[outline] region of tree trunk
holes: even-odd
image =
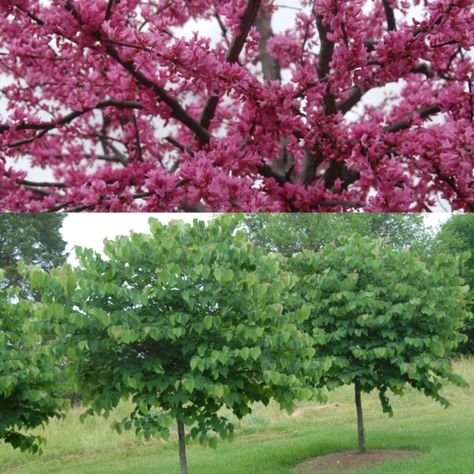
[[[365,433],[364,426],[363,413],[361,399],[361,391],[359,381],[355,381],[355,400],[357,415],[358,440],[359,453],[363,453],[366,452],[365,443]]]
[[[186,452],[185,428],[182,416],[181,407],[178,411],[177,422],[178,435],[179,447],[179,457],[181,470],[181,474],[188,474],[188,470]]]

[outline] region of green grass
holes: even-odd
[[[291,474],[294,465],[310,457],[356,448],[356,431],[352,387],[345,387],[329,394],[326,406],[309,403],[301,404],[291,416],[272,405],[268,407],[256,406],[252,414],[237,424],[236,439],[232,443],[220,442],[216,450],[191,444],[188,450],[190,474]],[[411,389],[403,398],[393,398],[394,418],[382,414],[376,393],[363,396],[368,448],[417,449],[423,453],[419,458],[389,461],[381,466],[370,469],[371,473],[397,474],[424,473],[437,474],[474,473],[474,359],[457,361],[454,368],[471,384],[471,388],[461,389],[450,386],[445,388],[444,393],[452,403],[451,408],[445,409]],[[13,474],[26,473],[44,474],[55,473],[93,474],[124,473],[144,474],[148,473],[179,474],[176,440],[146,442],[135,437],[133,433],[118,435],[110,428],[111,422],[126,413],[125,403],[107,420],[89,417],[83,425],[79,421],[80,409],[73,409],[64,420],[53,420],[45,431],[48,442],[41,457],[20,453],[0,443],[0,471]]]

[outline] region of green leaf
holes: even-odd
[[[189,378],[184,381],[183,385],[185,389],[188,393],[192,393],[193,392],[195,387],[195,383],[194,379],[190,378]]]
[[[240,350],[240,355],[243,360],[246,361],[248,360],[250,353],[250,349],[247,347],[245,347]]]
[[[375,355],[380,358],[384,358],[387,357],[388,353],[387,349],[385,348],[375,348],[374,351]]]
[[[201,360],[197,357],[193,357],[190,362],[190,366],[191,370],[195,370],[197,368],[199,360]]]
[[[214,271],[214,276],[217,281],[217,282],[221,283],[222,282],[223,274],[221,269],[220,268],[216,268]]]
[[[218,384],[214,386],[213,392],[215,396],[215,397],[222,398],[224,395],[224,387],[222,384]]]
[[[272,372],[270,376],[270,380],[274,385],[279,384],[279,383],[281,380],[281,374],[280,374],[276,372]]]
[[[255,347],[251,349],[250,350],[250,354],[254,361],[257,361],[259,358],[261,354],[261,350],[259,347]]]
[[[228,269],[224,269],[222,273],[221,282],[224,283],[232,282],[234,278],[234,274],[232,270]]]
[[[210,330],[213,324],[213,317],[210,315],[206,315],[203,320],[203,324],[205,328],[205,329]]]
[[[89,349],[88,342],[84,340],[82,342],[81,340],[78,344],[79,349],[83,351],[83,350],[87,350]]]
[[[301,323],[307,320],[309,317],[311,313],[311,307],[305,305],[298,310],[296,314],[296,320]]]
[[[216,364],[217,360],[218,362],[219,356],[219,352],[215,351],[214,350],[211,354],[211,360],[213,364]]]
[[[306,388],[302,388],[304,389],[300,389],[298,393],[298,399],[302,401],[310,400],[313,396],[314,395],[314,391],[312,389]]]

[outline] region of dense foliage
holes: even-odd
[[[189,427],[189,436],[215,444],[214,432],[225,438],[232,434],[232,424],[221,411],[224,406],[239,418],[251,412],[251,403],[277,400],[283,408],[290,409],[294,400],[308,399],[315,395],[313,387],[305,384],[305,378],[318,379],[330,364],[315,357],[312,338],[299,330],[298,325],[309,316],[309,308],[303,305],[291,313],[286,306],[285,296],[296,281],[295,277],[282,271],[277,259],[250,244],[241,232],[235,233],[236,219],[231,216],[222,216],[207,225],[199,221],[189,224],[173,221],[167,226],[151,220],[151,234],[133,234],[129,237],[119,237],[105,244],[105,258],[87,249],[78,250],[79,267],[73,271],[66,267],[50,274],[34,272],[33,284],[43,292],[42,318],[52,321],[81,388],[85,403],[90,405],[89,412],[106,415],[124,398],[133,401],[133,409],[129,416],[116,425],[118,430],[135,428],[147,438],[155,436],[169,437],[171,424],[177,421],[183,467],[185,425]]]
[[[235,211],[311,211],[363,209],[367,211],[425,211],[435,207],[440,196],[454,209],[474,210],[472,61],[474,0],[304,0],[292,2],[297,11],[286,31],[276,30],[275,15],[294,10],[274,0],[149,0],[0,0],[0,34],[3,116],[0,125],[0,210],[27,211],[49,210],[142,211],[184,210]],[[24,169],[26,163],[49,171],[47,181],[33,180]],[[375,107],[376,91],[384,100]]]
[[[0,439],[23,451],[27,450],[35,453],[39,451],[43,438],[35,434],[31,434],[31,430],[42,426],[52,417],[60,417],[65,404],[61,397],[60,384],[61,372],[56,363],[56,358],[42,341],[42,322],[34,317],[34,304],[29,301],[18,301],[18,292],[0,289]]]
[[[377,240],[357,236],[348,239],[344,237],[339,244],[327,245],[319,252],[305,251],[291,259],[290,265],[300,277],[298,291],[304,301],[313,307],[307,326],[307,331],[315,330],[318,353],[333,358],[333,364],[324,377],[324,385],[331,389],[343,384],[354,383],[361,416],[360,393],[378,390],[383,409],[391,414],[392,410],[388,396],[390,392],[402,396],[408,384],[446,406],[448,402],[440,391],[446,381],[462,385],[462,379],[452,373],[451,362],[447,356],[465,337],[460,332],[464,321],[469,315],[465,308],[468,287],[463,284],[455,260],[439,256],[428,266],[409,250],[397,250]],[[363,451],[363,424],[359,442]]]

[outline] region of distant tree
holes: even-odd
[[[1,214],[0,219],[0,268],[4,268],[4,274],[0,281],[0,287],[4,287],[19,285],[22,289],[22,293],[28,292],[24,279],[18,271],[17,265],[20,260],[27,264],[33,264],[45,270],[49,270],[64,263],[66,259],[65,247],[66,243],[62,238],[60,230],[65,216],[58,214]]]
[[[154,436],[169,437],[171,423],[177,423],[181,472],[187,473],[185,426],[189,426],[189,437],[214,444],[216,440],[211,434],[216,433],[223,438],[231,436],[233,425],[219,410],[225,406],[239,418],[249,413],[254,402],[268,403],[272,398],[288,410],[295,399],[310,399],[314,394],[314,388],[304,384],[304,374],[320,374],[328,365],[314,357],[312,337],[298,330],[297,324],[309,316],[309,308],[303,306],[291,313],[285,306],[285,292],[295,284],[295,277],[280,271],[278,260],[249,243],[242,232],[235,233],[236,217],[223,216],[207,225],[196,220],[192,225],[174,221],[167,226],[151,220],[151,235],[137,234],[107,242],[105,246],[106,259],[88,249],[78,251],[79,267],[74,271],[67,268],[37,277],[36,287],[43,287],[44,310],[57,327],[84,395],[84,402],[90,405],[89,413],[107,415],[123,398],[132,400],[133,408],[128,417],[115,425],[118,431],[134,428],[149,438]]]
[[[461,267],[461,274],[470,287],[470,302],[469,306],[471,313],[474,313],[474,214],[465,214],[463,215],[453,215],[442,227],[440,231],[437,235],[436,242],[435,251],[450,254],[462,254],[466,256],[465,260]],[[458,352],[465,353],[474,353],[474,316],[465,322],[464,332],[469,339],[458,348]]]
[[[388,391],[402,396],[408,384],[447,407],[448,401],[439,393],[446,381],[462,385],[464,380],[452,373],[451,361],[445,356],[465,338],[459,332],[468,313],[465,308],[467,287],[463,286],[454,259],[438,256],[429,267],[409,250],[397,250],[379,240],[373,241],[367,237],[342,238],[340,243],[327,245],[319,252],[305,251],[292,258],[290,263],[300,278],[298,289],[301,300],[312,305],[311,317],[303,324],[306,331],[315,331],[319,356],[333,358],[332,366],[323,378],[323,384],[331,390],[341,385],[354,384],[357,415],[359,452],[365,451],[365,435],[361,397],[362,392],[378,391],[383,411],[392,414]]]
[[[424,223],[423,215],[417,214],[327,214],[247,214],[243,219],[243,226],[253,242],[269,251],[276,251],[288,256],[306,249],[318,251],[326,244],[335,241],[342,235],[351,235],[355,234],[383,238],[392,245],[399,248],[411,247],[425,250],[430,246],[431,232]]]
[[[59,380],[62,372],[56,365],[55,360],[44,344],[40,335],[42,331],[40,321],[34,318],[33,304],[31,301],[18,299],[19,290],[7,290],[0,288],[0,439],[23,451],[40,452],[40,445],[44,441],[41,436],[30,434],[29,430],[45,425],[50,417],[61,417],[66,404],[61,397]]]

